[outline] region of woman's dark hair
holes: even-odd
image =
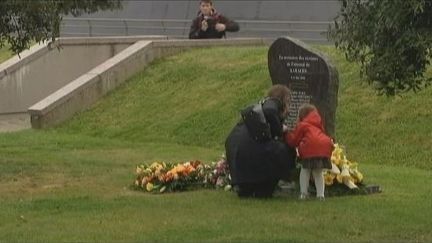
[[[213,5],[212,0],[200,0],[200,4],[203,3],[207,3],[211,5]]]
[[[270,89],[267,94],[267,97],[274,98],[276,98],[280,100],[284,108],[286,108],[289,106],[290,96],[290,90],[287,86],[279,84],[275,85],[273,85]]]
[[[300,121],[304,119],[311,111],[316,110],[318,109],[314,106],[314,105],[306,103],[306,104],[301,105],[299,109],[299,113],[298,116]]]

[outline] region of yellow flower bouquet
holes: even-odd
[[[334,144],[335,147],[332,153],[331,160],[332,165],[332,169],[325,171],[324,178],[326,186],[331,186],[335,184],[342,184],[346,186],[350,189],[358,189],[358,187],[363,181],[363,175],[358,169],[358,163],[348,160],[343,149],[339,144]]]

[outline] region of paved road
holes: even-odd
[[[337,0],[263,0],[259,1],[239,0],[215,0],[214,2],[216,9],[230,17],[241,20],[288,20],[321,21],[328,21],[333,19],[336,15],[341,3]],[[173,1],[155,0],[123,0],[123,9],[114,11],[99,12],[94,14],[85,16],[110,18],[163,19],[191,19],[197,15],[199,0],[177,0]]]
[[[231,37],[275,37],[288,35],[302,39],[326,39],[325,32],[340,8],[340,2],[336,0],[266,0],[256,1],[234,0],[215,0],[215,6],[218,11],[231,18],[240,21],[270,21],[270,24],[260,24],[256,22],[241,23],[241,32],[228,35]],[[191,20],[196,16],[199,0],[178,0],[174,1],[148,0],[135,1],[124,0],[122,10],[100,12],[90,15],[81,16],[81,18],[105,18],[118,20],[117,22],[109,21],[75,21],[69,20],[65,21],[62,30],[62,36],[110,35],[169,35],[181,37],[187,37]],[[122,19],[141,19],[162,20],[166,19],[184,21],[177,23],[141,22],[119,21]],[[274,21],[284,21],[293,23],[274,23]]]

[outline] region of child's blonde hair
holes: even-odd
[[[298,116],[300,121],[304,119],[311,111],[316,110],[318,109],[313,105],[308,103],[307,103],[305,104],[304,104],[300,106]]]

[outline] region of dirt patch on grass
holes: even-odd
[[[29,114],[25,113],[21,113],[17,114],[12,114],[0,115],[0,133],[3,132],[12,132],[31,128],[30,118]]]
[[[129,184],[124,181],[112,181],[112,175],[101,174],[100,176],[83,176],[78,177],[62,173],[40,173],[33,175],[18,175],[2,178],[0,182],[0,195],[2,195],[2,199],[9,198],[29,198],[51,194],[76,193],[82,193],[86,194],[90,192],[94,195],[105,196],[109,197],[113,195],[118,195],[127,191],[129,191]]]
[[[12,177],[3,179],[0,186],[0,195],[8,195],[6,196],[18,195],[22,196],[36,194],[64,188],[69,184],[64,176],[65,175],[57,174],[55,175],[48,175],[41,177],[37,177],[23,176],[19,175]]]

